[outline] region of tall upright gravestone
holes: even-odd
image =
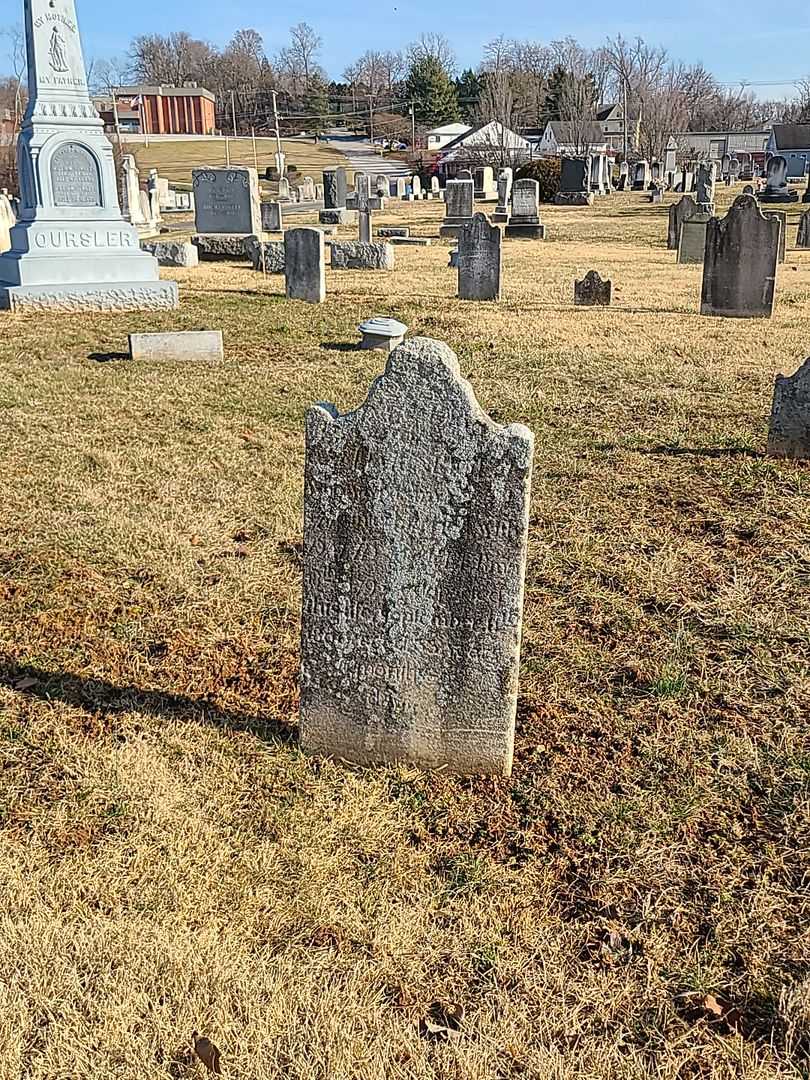
[[[472,221],[473,211],[473,195],[474,189],[472,179],[448,180],[445,190],[445,217],[440,227],[439,235],[443,237],[456,237],[462,227]]]
[[[137,229],[124,219],[120,210],[112,148],[89,96],[74,0],[25,0],[25,22],[29,99],[16,149],[21,193],[20,217],[11,234],[11,248],[0,257],[0,306],[17,310],[129,310],[177,307],[177,285],[160,279],[156,258],[140,250]]]
[[[403,760],[462,773],[509,774],[512,763],[533,437],[520,423],[501,428],[482,411],[451,350],[439,341],[409,338],[391,353],[384,374],[375,380],[362,407],[341,416],[333,406],[314,405],[307,416],[304,506],[304,563],[302,608],[301,743],[305,750],[332,754],[363,764]]]
[[[735,200],[724,219],[712,217],[707,224],[700,314],[743,318],[772,316],[781,225],[778,218],[763,216],[753,195],[741,195]]]
[[[458,239],[458,297],[465,300],[498,300],[500,296],[501,270],[501,229],[495,224],[491,224],[483,213],[476,213],[469,224],[461,228]]]

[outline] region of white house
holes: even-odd
[[[426,133],[426,148],[430,151],[436,151],[441,149],[461,136],[472,130],[470,125],[458,122],[446,124],[432,129]]]
[[[575,156],[582,153],[608,153],[609,143],[603,131],[602,125],[596,121],[549,121],[537,145],[540,156]]]
[[[440,155],[438,162],[438,169],[451,177],[464,168],[479,165],[489,165],[494,168],[506,166],[515,166],[531,158],[531,146],[528,140],[505,126],[499,121],[493,120],[474,129],[470,129],[445,146]]]

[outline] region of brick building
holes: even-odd
[[[119,129],[125,133],[158,134],[187,134],[210,135],[215,133],[215,97],[211,92],[194,84],[189,84],[182,87],[138,85],[116,88],[114,109],[112,98],[97,99],[95,103],[107,128],[115,130],[115,113],[117,108]]]

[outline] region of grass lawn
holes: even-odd
[[[257,160],[261,179],[267,166],[273,167],[276,148],[276,139],[256,138],[256,158],[251,137],[232,139],[226,139],[151,141],[148,147],[143,143],[123,143],[123,152],[135,154],[139,170],[145,175],[150,168],[156,168],[161,175],[174,182],[190,183],[192,169],[206,165],[225,166],[229,158],[231,165],[254,166]],[[282,139],[282,146],[288,165],[296,165],[302,178],[308,174],[317,183],[322,183],[322,169],[346,164],[346,156],[324,142],[316,144],[310,139]]]
[[[772,321],[700,318],[700,268],[677,265],[665,246],[667,209],[629,192],[584,208],[543,208],[547,242],[506,241],[501,304],[458,302],[446,244],[397,251],[393,273],[327,272],[327,302],[318,308],[284,300],[282,280],[226,263],[175,271],[183,303],[176,314],[1,316],[0,374],[0,1080],[178,1080],[205,1075],[187,1049],[194,1028],[221,1048],[224,1075],[241,1080],[642,1080],[806,1078],[810,1073],[810,740],[810,468],[763,457],[775,373],[794,371],[809,352],[810,253],[793,249],[799,207],[794,207]],[[355,407],[384,363],[381,353],[349,351],[359,320],[384,313],[452,346],[483,407],[498,421],[527,423],[536,439],[515,767],[511,780],[458,779],[402,766],[367,770],[305,757],[296,746],[303,420],[313,401]],[[224,366],[132,363],[120,358],[128,330],[222,328],[228,357]],[[573,279],[593,267],[614,280],[612,309],[574,309]],[[378,220],[435,236],[442,205],[394,203]],[[463,1010],[458,1039],[424,1025]]]

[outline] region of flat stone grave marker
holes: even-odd
[[[767,454],[774,456],[801,459],[810,459],[810,358],[807,358],[793,376],[778,375],[775,382],[774,394],[767,447]]]
[[[735,200],[724,219],[712,217],[707,225],[701,304],[701,315],[747,318],[772,316],[779,243],[780,221],[762,214],[753,196],[741,195]]]
[[[485,214],[477,213],[469,224],[460,229],[458,240],[458,297],[464,300],[498,300],[500,296],[501,264],[501,229],[496,225],[491,225]]]
[[[223,336],[221,331],[188,331],[139,333],[129,334],[129,349],[131,359],[137,361],[172,361],[177,360],[188,361],[221,362],[224,358]]]
[[[373,382],[364,405],[342,416],[333,405],[314,405],[306,420],[301,671],[301,745],[305,751],[330,754],[361,764],[404,761],[463,774],[509,775],[512,764],[533,436],[522,424],[499,427],[482,411],[451,350],[441,342],[419,338],[408,339],[389,355],[384,374]]]

